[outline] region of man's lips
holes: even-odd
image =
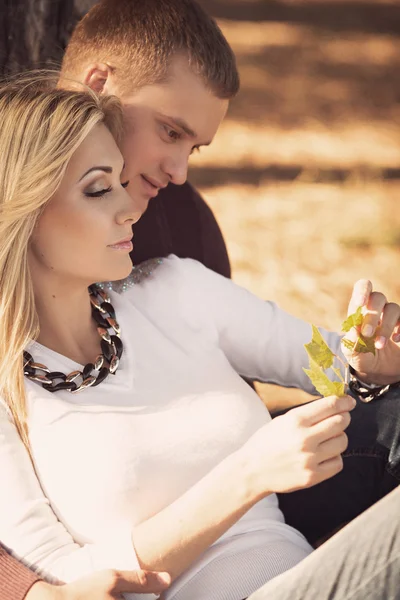
[[[167,184],[161,183],[151,178],[142,174],[141,173],[141,177],[143,185],[147,193],[150,197],[154,197],[158,194],[159,190],[160,189],[166,187]]]

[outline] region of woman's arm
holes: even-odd
[[[0,543],[0,600],[115,600],[116,594],[127,593],[159,593],[167,588],[170,582],[169,574],[141,571],[117,572],[112,570],[99,572],[73,583],[65,585],[51,585],[41,580],[39,576],[21,562],[12,557]]]
[[[294,409],[289,413],[270,422],[257,431],[240,450],[229,456],[177,500],[148,520],[134,527],[132,538],[141,567],[146,569],[165,570],[175,579],[259,500],[274,492],[286,492],[316,484],[336,474],[342,467],[341,453],[347,447],[347,438],[343,432],[350,422],[349,412],[355,405],[355,401],[348,397],[331,397],[318,400],[308,405]]]
[[[4,407],[0,402],[0,480],[2,484],[2,491],[0,495],[0,538],[3,544],[12,550],[15,555],[23,558],[28,565],[33,565],[51,581],[51,578],[68,582],[102,569],[135,570],[139,568],[131,539],[129,522],[125,530],[114,533],[100,544],[77,544],[67,529],[57,518],[40,485],[28,454],[13,424],[10,420]]]
[[[177,310],[181,319],[185,320],[188,327],[198,329],[202,335],[210,336],[210,342],[219,346],[237,373],[250,379],[299,388],[314,394],[315,390],[302,368],[308,366],[308,357],[303,345],[311,341],[312,331],[309,324],[285,312],[273,303],[262,300],[230,280],[211,271],[199,263],[189,259],[183,260],[170,256],[157,274],[162,299],[165,304],[171,303],[171,310]],[[342,354],[340,346],[341,338],[338,334],[321,330],[330,347],[338,355]],[[340,367],[339,361],[335,366]]]
[[[102,569],[128,570],[137,569],[169,572],[173,579],[181,573],[255,503],[272,492],[289,491],[317,483],[335,474],[340,468],[340,454],[345,448],[342,432],[348,423],[347,412],[355,402],[349,397],[322,399],[304,407],[300,407],[262,427],[240,450],[228,457],[176,501],[153,517],[133,528],[127,523],[126,530],[101,544],[87,544],[79,546],[55,515],[42,491],[26,450],[4,408],[0,406],[0,481],[8,482],[0,496],[0,539],[20,557],[63,581],[70,581]]]
[[[73,583],[61,586],[55,586],[42,582],[35,583],[26,596],[24,600],[114,600],[123,593],[158,594],[167,588],[170,582],[170,577],[164,573],[163,574],[141,571],[124,572],[106,571],[102,571],[93,575]],[[7,597],[7,600],[14,600],[14,597]]]
[[[175,269],[179,304],[179,315],[185,315],[188,324],[195,322],[205,331],[215,330],[218,344],[236,371],[240,374],[250,379],[303,389],[309,393],[316,392],[302,369],[310,363],[303,345],[311,341],[311,326],[280,309],[274,303],[261,300],[243,288],[211,271],[195,261],[180,260],[170,257],[170,269]],[[320,330],[328,345],[341,360],[335,360],[334,366],[344,372],[344,364],[348,361],[364,381],[384,386],[399,381],[400,355],[396,331],[400,311],[399,304],[388,302],[382,293],[372,290],[372,284],[367,280],[359,280],[354,286],[349,306],[349,315],[362,305],[364,314],[362,328],[366,325],[372,329],[368,335],[378,332],[376,352],[358,353],[346,350],[346,357],[341,347],[342,334]],[[347,336],[357,339],[358,333],[353,329]]]

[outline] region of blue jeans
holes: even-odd
[[[313,545],[359,515],[399,485],[400,479],[400,389],[392,389],[383,397],[366,404],[359,400],[351,415],[351,423],[346,431],[349,439],[348,448],[343,455],[344,469],[334,477],[311,488],[290,493],[279,495],[279,503],[288,524],[302,532],[309,541]]]

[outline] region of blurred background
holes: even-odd
[[[242,83],[241,93],[232,103],[228,116],[212,145],[193,157],[190,179],[198,186],[214,210],[226,237],[236,280],[264,298],[273,299],[295,314],[325,327],[338,328],[344,317],[353,281],[363,277],[369,278],[392,298],[400,299],[400,275],[397,282],[400,253],[400,2],[387,0],[203,0],[202,4],[215,16],[237,55]]]
[[[225,236],[232,263],[234,279],[263,298],[272,299],[296,315],[329,328],[338,328],[345,315],[353,282],[360,278],[369,278],[392,299],[400,301],[400,275],[397,282],[400,253],[400,13],[400,2],[395,0],[199,0],[206,10],[216,18],[237,56],[242,82],[242,88],[213,144],[193,157],[189,178],[200,190],[214,211]],[[0,70],[11,70],[58,60],[77,19],[96,2],[89,0],[15,0],[11,3],[0,0],[0,30],[3,34]],[[29,51],[20,43],[22,38],[28,41]],[[260,390],[266,398],[268,388]]]
[[[263,298],[272,299],[294,314],[322,326],[338,329],[345,315],[353,283],[360,278],[368,278],[392,299],[400,300],[400,111],[400,2],[391,0],[203,0],[202,4],[215,16],[237,55],[243,86],[213,144],[194,156],[190,176],[212,207],[223,230],[232,262],[234,279]],[[259,391],[270,407],[300,401],[299,394],[272,393],[269,386],[258,386]]]

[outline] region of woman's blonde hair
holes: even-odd
[[[54,75],[36,73],[19,77],[0,86],[0,396],[7,406],[22,439],[29,451],[29,441],[23,369],[23,352],[31,340],[38,338],[39,326],[28,262],[28,251],[29,241],[41,212],[59,187],[69,161],[75,151],[96,124],[104,123],[117,140],[122,132],[122,111],[119,101],[114,97],[100,97],[89,90],[79,91],[67,91],[55,88]]]

